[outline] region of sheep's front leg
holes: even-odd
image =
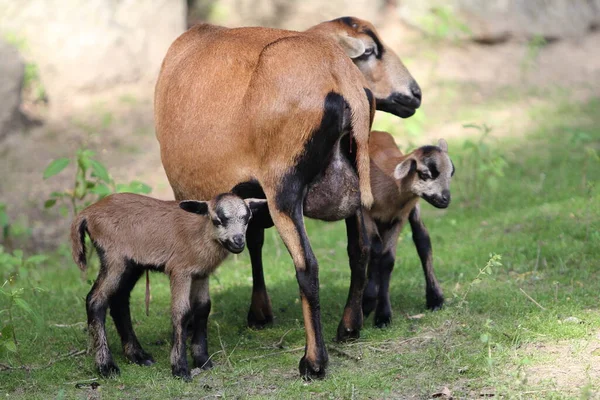
[[[363,317],[362,302],[366,279],[366,269],[369,259],[370,243],[368,239],[368,234],[365,224],[365,218],[368,218],[360,207],[355,215],[346,219],[347,238],[348,240],[347,249],[351,272],[351,279],[348,297],[342,319],[338,326],[336,340],[341,341],[360,338],[360,331],[363,325]]]
[[[398,222],[394,222],[390,224],[376,224],[382,241],[381,252],[378,258],[378,283],[377,306],[375,312],[374,323],[377,328],[385,327],[391,323],[392,315],[390,298],[389,293],[389,288],[391,276],[395,263],[398,238],[405,221]]]
[[[303,204],[304,186],[291,175],[286,185],[282,185],[275,193],[270,193],[268,185],[265,189],[268,201],[269,209],[275,225],[294,262],[302,306],[306,338],[305,354],[300,361],[299,366],[300,374],[305,378],[323,378],[328,361],[328,356],[323,338],[320,314],[318,264],[307,235],[303,218]]]
[[[418,204],[409,215],[409,220],[412,231],[413,240],[420,258],[425,276],[426,284],[426,302],[427,308],[434,311],[442,308],[444,301],[443,293],[434,273],[433,266],[433,262],[432,249],[430,237],[426,228],[420,217],[420,208]]]
[[[171,358],[172,374],[185,380],[191,380],[186,354],[186,343],[187,326],[192,314],[190,304],[191,282],[191,276],[172,274],[170,278],[171,294],[171,305],[173,330]]]
[[[190,299],[193,317],[193,334],[191,344],[191,350],[194,366],[203,369],[208,369],[212,368],[212,361],[209,359],[207,337],[207,323],[211,308],[211,302],[209,292],[209,277],[197,278],[193,279],[191,289]]]

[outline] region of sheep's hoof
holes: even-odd
[[[306,380],[323,379],[325,376],[325,368],[327,363],[326,361],[321,363],[314,363],[316,364],[322,364],[320,365],[311,365],[312,363],[306,359],[306,356],[303,356],[299,364],[299,371],[301,376]]]
[[[248,326],[249,328],[258,329],[262,329],[271,325],[272,325],[273,321],[273,316],[271,315],[263,315],[263,318],[259,319],[256,315],[251,309],[248,313],[247,320]]]
[[[211,360],[206,356],[201,356],[203,357],[194,358],[194,367],[204,369],[202,370],[207,370],[213,368],[213,364]]]
[[[384,313],[380,314],[376,314],[374,322],[374,326],[378,328],[384,328],[390,325],[392,320],[392,318],[391,313]]]
[[[343,326],[343,321],[339,324],[336,337],[333,341],[340,342],[347,342],[361,338],[360,337],[360,328],[354,329],[349,329]]]
[[[426,297],[426,303],[427,309],[428,309],[432,311],[437,311],[442,309],[443,307],[444,302],[444,298],[442,294],[440,293],[428,293]]]
[[[155,364],[155,362],[152,356],[144,351],[140,349],[138,350],[129,354],[126,354],[126,357],[133,363],[142,366],[150,366],[154,364]]]
[[[365,295],[363,295],[363,304],[362,302],[363,317],[366,319],[376,307],[377,303],[377,299],[374,295],[374,297],[368,297]]]
[[[112,361],[112,360],[102,365],[98,365],[98,370],[101,376],[106,378],[118,376],[120,374],[120,370],[116,364]]]
[[[181,367],[177,366],[172,366],[172,373],[175,378],[177,378],[181,379],[186,382],[190,382],[192,379],[191,375],[188,368]]]

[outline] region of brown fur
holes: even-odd
[[[409,108],[398,111],[409,117],[420,103],[420,91],[416,101],[412,97],[418,87],[394,53],[387,50],[383,57],[362,57],[363,52],[376,44],[368,33],[376,30],[367,21],[345,18],[322,23],[304,32],[298,32],[255,27],[230,29],[208,24],[195,26],[180,36],[171,46],[163,62],[155,93],[155,117],[157,138],[160,144],[162,162],[176,198],[208,198],[242,183],[254,181],[261,185],[268,201],[270,215],[294,261],[302,296],[307,299],[304,306],[307,335],[307,352],[300,365],[301,374],[323,376],[327,355],[321,333],[318,297],[318,267],[301,218],[304,189],[315,177],[315,171],[303,164],[302,171],[299,166],[303,159],[313,157],[315,152],[330,153],[335,139],[348,133],[356,144],[356,163],[358,172],[361,204],[368,209],[372,203],[368,141],[376,100],[385,99],[397,92],[409,97]],[[328,132],[319,131],[320,125],[329,118],[324,109],[325,101],[332,92],[341,96],[348,106],[340,128],[327,127]],[[270,303],[266,294],[260,304],[253,304],[270,315]],[[369,100],[365,89],[376,92]],[[309,147],[314,142],[321,148]]]
[[[426,281],[427,306],[432,309],[439,309],[443,303],[443,295],[434,273],[430,239],[426,228],[421,220],[419,203],[423,182],[419,177],[417,171],[426,169],[425,158],[435,158],[440,172],[440,189],[448,189],[449,181],[453,167],[447,154],[447,146],[444,141],[439,141],[443,147],[426,146],[419,148],[408,154],[402,154],[391,135],[385,132],[372,131],[370,143],[371,171],[371,181],[374,197],[374,204],[370,210],[364,210],[366,225],[369,237],[375,242],[380,243],[379,249],[374,246],[369,267],[369,280],[364,297],[363,310],[367,316],[377,304],[375,324],[381,326],[388,324],[391,318],[391,310],[389,302],[389,279],[396,255],[396,249],[399,235],[406,221],[410,222],[416,247],[421,259]],[[398,181],[395,174],[400,165],[405,162],[414,162],[414,168]]]
[[[108,306],[121,338],[125,354],[130,361],[143,365],[150,365],[155,361],[142,349],[133,330],[129,313],[129,294],[145,269],[161,270],[168,275],[171,283],[171,305],[174,340],[171,355],[172,372],[175,376],[190,379],[185,350],[186,331],[189,321],[193,319],[192,354],[195,366],[202,368],[211,367],[207,351],[206,325],[210,307],[208,288],[208,277],[228,255],[227,249],[238,252],[242,250],[248,221],[251,216],[251,209],[264,204],[264,200],[243,200],[231,194],[220,195],[209,202],[188,201],[181,203],[174,201],[163,201],[131,193],[112,194],[78,213],[71,226],[72,255],[81,270],[86,270],[85,234],[89,235],[99,254],[101,265],[99,275],[87,297],[86,303],[89,329],[98,368],[102,375],[108,376],[119,372],[108,347],[105,329],[105,317]],[[223,219],[215,223],[220,214]]]

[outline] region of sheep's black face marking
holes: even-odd
[[[248,224],[251,217],[251,212],[247,204],[240,197],[231,194],[218,196],[215,200],[215,209],[211,214],[211,218],[217,240],[229,251],[235,254],[242,252],[245,247],[245,235]]]
[[[454,172],[454,166],[447,153],[436,146],[423,146],[416,151],[417,157],[417,175],[412,183],[412,192],[421,197],[436,208],[446,208],[450,203],[451,197],[449,188],[451,179]]]

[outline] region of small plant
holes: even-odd
[[[522,73],[529,71],[533,66],[539,55],[541,51],[548,43],[546,39],[540,34],[536,34],[528,41],[526,54],[521,62],[521,69]]]
[[[95,153],[87,149],[81,149],[77,151],[74,161],[76,165],[75,179],[72,187],[59,192],[55,192],[51,193],[50,198],[44,203],[44,208],[50,208],[56,205],[58,201],[66,202],[71,208],[73,215],[77,214],[81,209],[98,200],[112,193],[119,192],[127,192],[147,194],[151,192],[151,188],[147,185],[138,181],[133,181],[128,184],[117,184],[110,176],[105,166],[94,158]],[[47,179],[63,172],[72,160],[68,158],[59,158],[51,162],[45,170],[42,178]],[[61,214],[66,215],[68,211],[68,207],[63,204],[61,208]]]
[[[30,305],[22,298],[26,288],[20,287],[14,287],[17,280],[16,278],[22,274],[26,274],[27,269],[46,261],[47,257],[43,255],[34,255],[26,258],[21,250],[15,250],[12,254],[8,253],[0,246],[0,264],[12,269],[12,273],[4,282],[0,288],[0,296],[6,300],[7,306],[0,310],[0,315],[6,314],[8,318],[2,318],[3,323],[0,323],[0,348],[4,349],[16,355],[21,363],[18,348],[18,342],[15,331],[14,315],[15,309],[20,309],[33,317],[37,317]],[[34,288],[35,291],[41,291],[41,288]]]
[[[500,179],[504,177],[504,171],[508,165],[505,159],[493,147],[489,145],[489,138],[492,128],[485,124],[480,125],[476,124],[465,124],[463,128],[470,128],[478,130],[480,134],[477,140],[467,139],[463,145],[464,152],[459,154],[460,176],[462,177],[457,180],[460,189],[464,197],[469,200],[471,205],[478,206],[481,204],[482,196],[484,193],[496,191],[500,183]]]
[[[489,259],[484,267],[480,269],[477,275],[470,283],[458,302],[457,307],[461,308],[469,302],[466,299],[469,293],[474,286],[478,285],[482,281],[482,277],[486,276],[491,276],[493,272],[493,268],[501,267],[502,265],[501,261],[502,257],[501,255],[493,253],[489,253]]]
[[[15,239],[26,237],[31,234],[31,229],[24,224],[20,222],[15,222],[11,221],[7,211],[7,207],[5,203],[0,203],[0,238],[5,247],[9,250],[13,249]]]
[[[463,22],[451,6],[445,5],[441,5],[437,7],[432,7],[426,15],[421,18],[420,23],[421,28],[427,33],[429,38],[435,42],[440,42],[446,40],[457,40],[466,34],[470,34],[471,30],[467,24]]]

